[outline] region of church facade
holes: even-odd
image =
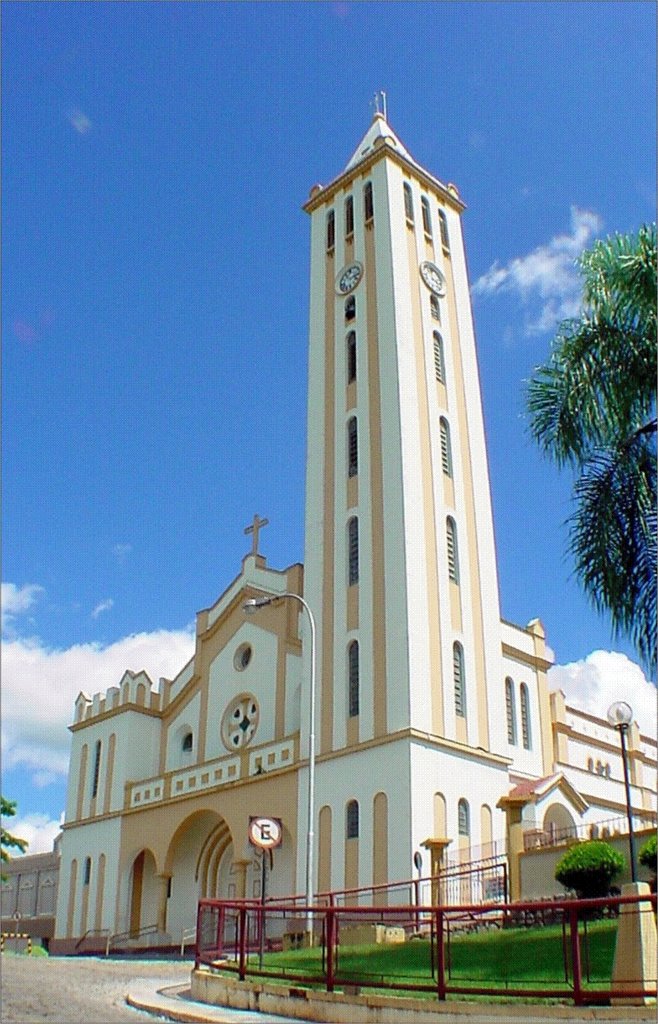
[[[566,706],[563,694],[548,694],[547,671],[551,664],[539,619],[520,627],[501,620],[484,425],[461,220],[464,207],[456,187],[443,184],[415,161],[379,112],[342,173],[327,186],[314,186],[305,207],[311,219],[310,313],[305,564],[275,571],[258,550],[263,520],[253,519],[251,548],[238,575],[213,606],[197,614],[195,655],[175,679],[153,683],[145,673],[130,672],[104,694],[80,694],[75,704],[66,818],[63,830],[54,950],[74,952],[89,935],[112,934],[118,942],[176,943],[195,922],[196,902],[201,896],[256,897],[260,892],[260,858],[248,840],[249,817],[260,814],[281,819],[284,840],[275,853],[269,891],[283,896],[305,890],[311,659],[317,675],[313,891],[317,893],[410,879],[418,853],[426,876],[453,857],[470,862],[562,829],[584,834],[626,813],[618,734],[605,722]],[[633,807],[639,821],[655,819],[656,742],[632,726],[629,735]],[[303,596],[312,612],[316,644],[312,650],[309,617],[300,603],[285,596],[248,617],[246,600],[288,594]]]

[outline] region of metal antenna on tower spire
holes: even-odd
[[[382,102],[382,112],[385,120],[387,120],[387,111],[386,94],[384,91],[380,91]]]

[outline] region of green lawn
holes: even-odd
[[[508,929],[453,937],[446,949],[448,986],[485,984],[500,987],[502,995],[506,987],[571,987],[566,980],[561,928],[557,926]],[[356,984],[383,981],[390,983],[433,984],[430,942],[423,940],[413,940],[400,945],[339,946],[336,976]],[[610,980],[614,955],[616,921],[589,922],[586,941],[581,930],[581,954],[584,983],[606,986]],[[274,973],[322,975],[322,955],[319,949],[266,954],[263,970]],[[252,955],[249,962],[252,969],[257,966],[257,956]],[[569,977],[571,977],[570,954],[568,954]]]

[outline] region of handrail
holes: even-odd
[[[80,938],[75,945],[75,949],[78,950],[87,937],[94,935],[107,935],[105,954],[107,956],[109,951],[110,933],[110,928],[91,928],[86,930],[84,934]]]
[[[195,925],[187,929],[183,929],[181,933],[181,947],[180,952],[181,956],[184,956],[185,945],[190,943],[185,940],[195,940],[196,942],[196,937],[197,929]]]
[[[126,931],[118,933],[114,933],[109,936],[108,943],[108,952],[110,947],[116,940],[135,939],[147,934],[151,934],[159,931],[157,923],[145,926],[137,931],[130,929]]]

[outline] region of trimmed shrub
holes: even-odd
[[[644,843],[640,849],[638,857],[640,863],[649,869],[654,875],[658,872],[657,865],[657,838],[654,834]]]
[[[578,898],[594,898],[608,895],[612,881],[623,871],[626,865],[625,858],[608,843],[603,841],[593,840],[573,845],[556,864],[555,879],[567,888],[575,891]]]

